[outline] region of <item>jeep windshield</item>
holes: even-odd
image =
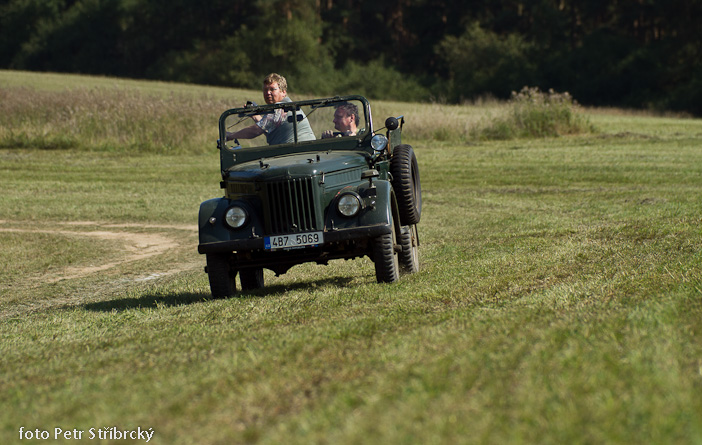
[[[371,151],[369,144],[363,143],[372,132],[370,105],[363,96],[345,96],[332,98],[285,102],[269,105],[254,105],[226,110],[220,118],[219,127],[223,169],[229,166],[247,161],[309,151],[330,150],[360,150]],[[262,129],[264,133],[251,138],[246,129],[255,125]]]

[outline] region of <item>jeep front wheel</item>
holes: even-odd
[[[391,217],[390,224],[392,228],[391,233],[382,235],[373,240],[373,258],[375,266],[376,278],[378,283],[391,283],[399,280],[399,265],[398,254],[395,248],[396,233],[394,224]]]
[[[397,197],[400,216],[401,225],[413,225],[419,223],[421,217],[422,201],[419,171],[417,160],[412,148],[410,145],[398,145],[393,149],[392,156],[390,163],[390,171],[392,175],[392,185]]]
[[[233,295],[236,291],[236,284],[235,282],[236,272],[231,270],[230,259],[229,255],[221,254],[206,254],[207,270],[211,292],[214,298],[222,298]]]

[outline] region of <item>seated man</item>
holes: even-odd
[[[269,145],[291,143],[295,140],[292,120],[292,113],[287,113],[278,108],[274,113],[253,116],[254,124],[235,132],[227,132],[226,140],[239,139],[252,139],[264,133]],[[285,78],[275,73],[267,75],[263,82],[263,94],[266,104],[272,104],[292,101],[287,95],[287,83]],[[298,133],[298,141],[308,141],[315,140],[314,134],[303,112],[299,111],[297,127]]]
[[[337,136],[353,136],[357,134],[357,127],[359,120],[358,108],[356,105],[349,103],[345,103],[345,104],[338,106],[335,112],[333,121],[335,128],[338,131],[327,130],[322,133],[322,138],[327,138]]]

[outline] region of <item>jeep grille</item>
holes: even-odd
[[[313,178],[298,178],[266,184],[266,198],[267,215],[266,228],[269,233],[276,234],[302,232],[319,230],[315,210],[314,199]]]

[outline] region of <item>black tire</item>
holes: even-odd
[[[262,268],[257,268],[253,269],[243,269],[239,271],[239,274],[241,283],[242,291],[248,291],[253,290],[260,289],[264,287],[264,277]]]
[[[236,285],[235,280],[236,276],[236,272],[232,270],[229,255],[221,254],[206,254],[207,269],[211,292],[214,298],[223,298],[234,295],[236,291]]]
[[[402,250],[399,254],[399,258],[400,272],[409,274],[416,273],[419,271],[419,265],[418,248],[419,242],[416,224],[411,226],[403,226],[400,235],[400,243]]]
[[[420,178],[418,165],[416,157],[411,146],[407,145],[398,145],[393,149],[392,156],[390,163],[390,171],[392,175],[392,185],[398,200],[400,219],[401,225],[413,225],[419,223],[421,216],[422,203]]]
[[[395,250],[395,227],[391,218],[392,232],[378,237],[373,240],[373,258],[375,266],[376,277],[377,283],[389,283],[396,282],[399,278],[399,263],[398,254]]]

